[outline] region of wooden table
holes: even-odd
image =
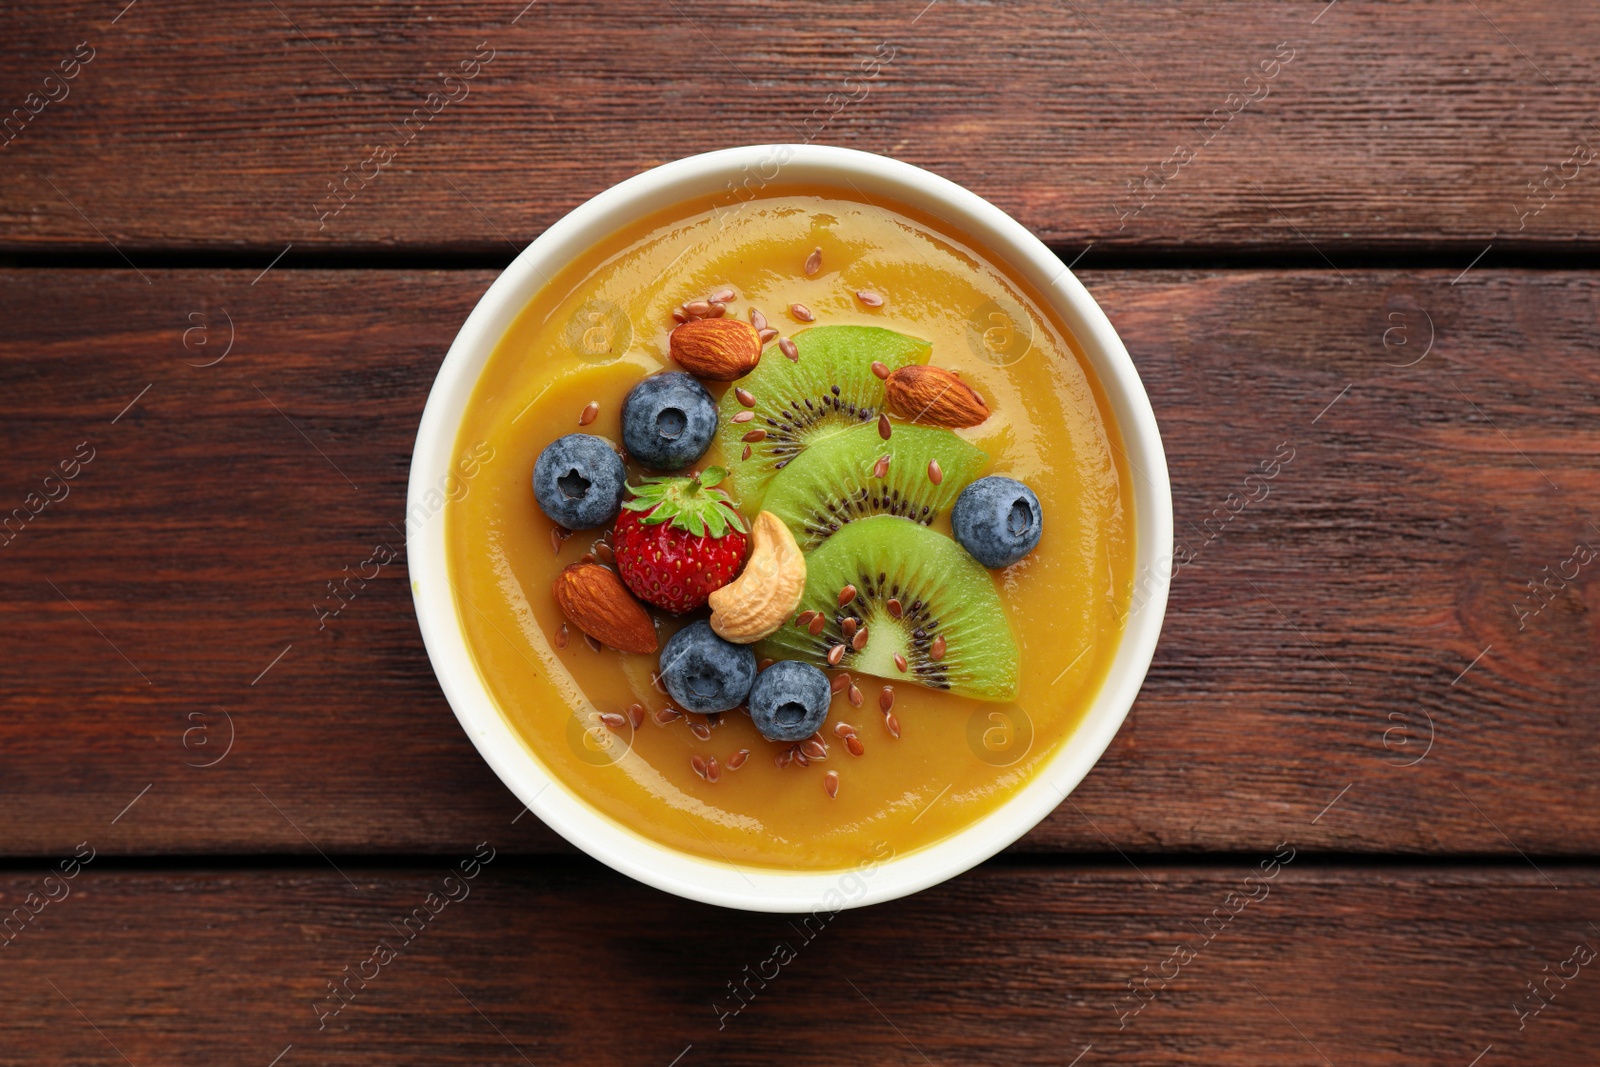
[[[1595,804],[1600,613],[1591,612],[1598,545],[1600,142],[1592,91],[1600,11],[1522,0],[1121,5],[1094,0],[777,3],[347,3],[71,2],[8,7],[0,24],[0,304],[2,677],[4,1064],[836,1064],[1593,1064],[1600,1039],[1600,811]],[[805,138],[890,154],[950,176],[1007,209],[1071,262],[1127,341],[1169,448],[1179,535],[1197,554],[1175,581],[1164,637],[1140,700],[1103,761],[1058,812],[992,863],[912,899],[841,915],[808,942],[782,917],[727,913],[634,885],[559,842],[496,781],[448,712],[419,641],[403,565],[386,568],[325,628],[315,613],[329,582],[385,544],[398,550],[409,447],[446,344],[499,267],[563,211],[644,167],[721,145]],[[399,924],[477,853],[471,893],[401,939]],[[1294,451],[1267,498],[1235,512],[1227,502],[1251,467],[1287,444]],[[782,941],[798,954],[736,1014],[731,993]],[[328,184],[374,172],[334,214]],[[352,969],[370,977],[346,1003],[328,993]],[[369,975],[373,944],[387,937],[405,949]],[[1266,863],[1275,874],[1263,896],[1242,881]]]

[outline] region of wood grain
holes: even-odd
[[[1564,964],[1579,944],[1600,945],[1590,918],[1600,909],[1600,874],[1591,865],[1552,871],[1558,890],[1529,868],[1354,871],[1295,861],[1261,883],[1256,858],[1205,868],[986,868],[907,900],[870,909],[796,918],[727,912],[665,896],[575,859],[530,866],[503,856],[446,889],[453,854],[431,868],[333,871],[325,865],[290,870],[129,872],[88,867],[6,945],[7,1007],[0,1064],[257,1064],[413,1062],[495,1064],[831,1064],[1103,1064],[1468,1064],[1492,1045],[1484,1064],[1590,1064],[1600,987],[1589,965]],[[1574,978],[1520,1027],[1515,1005],[1536,1006],[1525,985],[1561,971]],[[1174,976],[1134,1015],[1128,982],[1145,974]],[[39,890],[42,875],[6,874],[6,905]],[[339,1013],[326,984],[360,973]],[[380,968],[365,964],[381,940],[400,953]],[[752,995],[739,1013],[728,983],[746,983]],[[1167,962],[1181,942],[1196,953],[1182,968]],[[457,900],[427,908],[429,893]]]
[[[1593,807],[1600,685],[1591,564],[1534,615],[1525,582],[1561,570],[1576,544],[1600,537],[1585,509],[1600,487],[1592,329],[1600,281],[1588,274],[1473,271],[1453,286],[1450,272],[1139,272],[1084,275],[1131,349],[1162,422],[1181,537],[1197,555],[1177,573],[1163,641],[1137,706],[1105,757],[1068,803],[1016,847],[1023,852],[1257,850],[1289,837],[1305,848],[1373,853],[1591,855],[1600,849],[1600,816]],[[330,580],[400,540],[406,472],[419,413],[443,351],[490,276],[458,272],[227,272],[55,271],[0,271],[8,328],[0,343],[2,515],[19,506],[84,441],[96,451],[70,489],[0,547],[0,673],[8,696],[0,727],[0,799],[7,855],[53,855],[90,836],[105,853],[434,853],[487,837],[507,851],[563,849],[492,776],[448,712],[419,640],[403,565],[391,565],[322,630],[315,610]],[[1260,498],[1243,479],[1286,445],[1294,452]],[[1228,495],[1259,497],[1233,515]]]
[[[891,154],[966,184],[1072,255],[1092,241],[1098,255],[1182,248],[1320,258],[1422,246],[1462,268],[1483,248],[1593,252],[1600,229],[1589,74],[1600,37],[1600,15],[1588,7],[1517,0],[1383,4],[1288,2],[1124,7],[1110,2],[758,3],[459,3],[446,10],[392,2],[223,6],[187,2],[122,6],[78,1],[0,15],[0,115],[24,109],[7,132],[0,178],[0,250],[92,252],[207,249],[263,266],[280,251],[415,249],[501,256],[601,189],[660,162],[727,145],[805,140]],[[45,83],[84,41],[95,57],[68,82]],[[347,189],[349,204],[328,218],[330,182]],[[470,82],[443,82],[464,63],[479,63]]]

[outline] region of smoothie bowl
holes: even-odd
[[[1150,663],[1164,610],[1172,530],[1165,461],[1148,398],[1106,317],[1063,265],[1020,225],[968,191],[911,166],[859,152],[811,146],[756,146],[696,156],[638,175],[581,206],[539,237],[488,290],[450,348],[424,412],[411,472],[406,529],[414,595],[425,644],[447,698],[478,750],[525,805],[577,847],[640,881],[698,901],[754,910],[828,912],[905,895],[963,871],[1014,841],[1059,804],[1100,756],[1124,718]]]

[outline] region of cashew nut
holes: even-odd
[[[751,526],[751,554],[743,571],[733,581],[709,594],[709,604],[713,612],[710,622],[712,630],[727,641],[743,644],[754,643],[777,631],[797,608],[805,590],[806,566],[804,556],[787,526],[771,512],[762,511]]]

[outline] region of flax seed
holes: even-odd
[[[942,634],[935,636],[931,643],[929,652],[931,660],[935,662],[941,661],[946,653],[947,645],[945,637]]]
[[[836,798],[839,786],[839,778],[838,773],[830,770],[824,778],[824,788],[830,798]]]
[[[775,756],[774,761],[777,767],[782,768],[787,767],[793,759],[794,754],[792,749],[786,748]]]
[[[847,750],[854,756],[859,757],[864,754],[864,747],[863,743],[858,736],[852,733],[844,741]]]
[[[636,730],[640,728],[644,722],[646,710],[641,704],[635,703],[629,706],[627,712],[630,724]]]
[[[564,622],[555,633],[554,642],[556,649],[565,649],[569,641],[569,631],[567,626]]]
[[[746,389],[741,387],[735,389],[735,395],[738,402],[743,406],[747,408],[753,408],[756,402],[754,396]]]
[[[807,277],[813,277],[820,271],[822,263],[822,252],[820,247],[816,247],[810,254],[805,261],[804,266],[804,272]]]
[[[767,430],[763,428],[757,428],[747,432],[743,437],[742,440],[748,443],[753,443],[763,441],[767,436]]]
[[[763,671],[769,667],[776,661],[771,658],[764,658],[758,661],[758,672]]]
[[[908,670],[908,664],[906,659],[902,653],[896,652],[893,657],[896,668],[902,673]]]
[[[803,767],[809,766],[810,761],[803,752],[799,751],[797,745],[793,753],[793,761]]]
[[[894,702],[894,691],[892,687],[887,685],[881,688],[879,696],[879,704],[880,710],[886,713],[892,709]]]
[[[752,326],[759,332],[767,328],[768,324],[767,320],[763,313],[752,306],[749,313],[749,319]]]
[[[848,698],[853,707],[859,708],[863,705],[864,697],[860,689],[852,683],[848,690]]]
[[[829,651],[826,658],[829,666],[837,666],[841,660],[846,649],[845,644],[835,644]]]
[[[594,552],[599,562],[609,565],[614,563],[614,553],[611,547],[608,543],[602,541],[596,543],[594,547]]]
[[[853,637],[850,642],[852,650],[859,652],[866,647],[868,640],[869,629],[863,626]]]
[[[657,724],[662,725],[667,725],[681,717],[681,713],[677,709],[670,707],[665,707],[652,713],[652,717]]]
[[[801,750],[806,757],[814,761],[822,761],[827,759],[827,749],[823,742],[814,739],[803,742]]]
[[[800,613],[795,621],[795,625],[802,628],[807,627],[816,616],[816,611],[808,610]]]
[[[603,651],[603,645],[595,638],[588,634],[583,635],[586,643],[594,652],[599,652]]]
[[[886,414],[880,413],[878,421],[878,433],[881,439],[886,441],[890,439],[892,432],[892,427]]]
[[[856,587],[852,584],[847,584],[840,592],[838,596],[838,604],[842,607],[847,605],[853,601],[857,594]]]
[[[803,304],[796,303],[790,305],[789,312],[792,317],[798,321],[806,323],[815,322],[815,315]]]
[[[579,562],[587,564],[596,562],[596,557],[593,552],[589,552],[580,557]]]
[[[903,615],[903,606],[898,598],[892,598],[886,603],[886,607],[891,617],[895,619],[900,619]]]
[[[729,758],[728,763],[728,769],[732,770],[736,770],[743,766],[750,754],[750,750],[746,749],[740,749]]]
[[[819,613],[813,617],[807,628],[809,633],[813,636],[820,635],[826,624],[826,617]]]
[[[711,301],[726,304],[731,302],[736,299],[737,295],[735,291],[731,288],[723,288],[709,298]]]
[[[711,311],[711,307],[709,302],[704,300],[696,300],[688,303],[684,305],[684,312],[692,319],[699,319],[707,317]]]
[[[591,400],[584,408],[580,414],[578,421],[579,426],[585,426],[590,424],[597,418],[599,411],[599,403]]]
[[[696,738],[702,741],[709,741],[711,738],[711,730],[705,723],[690,723],[690,731]]]
[[[621,730],[627,723],[627,719],[621,714],[610,712],[599,714],[599,719],[603,725],[612,730]]]
[[[841,721],[835,724],[834,732],[836,736],[843,738],[854,735],[856,732],[855,727],[845,721]]]
[[[796,344],[790,339],[785,337],[779,340],[779,345],[780,349],[785,356],[793,362],[798,362],[799,358],[799,354]]]
[[[779,332],[775,328],[765,327],[758,330],[759,343],[765,346],[779,336]]]
[[[836,695],[847,690],[851,685],[851,680],[848,672],[842,672],[833,677],[830,682],[830,687],[832,694]]]
[[[709,318],[720,318],[724,316],[726,312],[726,304],[714,300],[710,304]]]
[[[749,444],[745,444],[742,451],[741,458],[743,460],[749,460],[752,454],[752,449]]]
[[[900,726],[897,717],[891,712],[885,715],[884,723],[886,728],[893,738],[899,739],[901,735]]]
[[[866,290],[856,292],[857,299],[865,306],[869,308],[878,308],[883,306],[884,302],[883,298],[878,294],[872,291]]]
[[[844,637],[848,640],[854,636],[858,626],[858,620],[853,617],[846,617],[841,624],[841,630]]]
[[[662,694],[666,694],[667,690],[659,672],[652,672],[652,684],[655,689]]]
[[[754,417],[754,412],[746,409],[735,414],[730,421],[736,424],[740,424],[750,422]]]
[[[890,456],[886,455],[880,457],[876,462],[873,469],[873,477],[879,479],[886,477],[890,466]]]
[[[555,526],[551,532],[551,541],[554,552],[559,554],[564,543],[571,535],[571,531],[561,526]]]
[[[880,379],[886,380],[890,375],[890,370],[887,365],[878,360],[871,363],[871,369],[873,374]]]
[[[931,483],[935,485],[941,484],[943,479],[943,473],[937,459],[931,459],[928,464],[927,475]]]
[[[706,760],[698,754],[693,754],[690,761],[692,768],[697,775],[703,779],[708,778],[708,766]]]
[[[713,783],[717,782],[720,776],[720,769],[717,761],[714,756],[706,759],[706,780]]]
[[[680,324],[689,321],[689,317],[683,306],[677,306],[672,309],[671,316],[674,321]]]

